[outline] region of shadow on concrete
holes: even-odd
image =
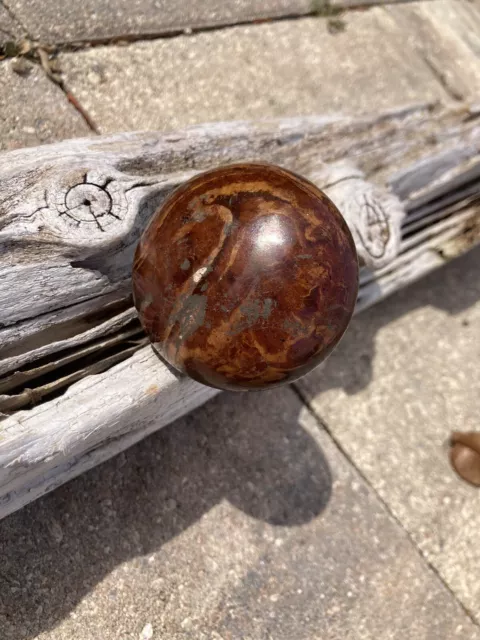
[[[305,524],[321,513],[330,498],[332,481],[328,464],[317,444],[298,422],[300,403],[292,391],[282,389],[258,394],[222,394],[200,409],[151,436],[127,451],[0,522],[0,627],[2,640],[32,638],[58,624],[98,582],[120,564],[133,557],[151,553],[185,530],[221,501],[225,499],[255,518],[276,525],[291,526]]]
[[[397,319],[421,307],[432,306],[454,316],[468,309],[480,299],[480,246],[416,282],[355,317],[339,345],[326,362],[308,376],[309,387],[317,394],[336,388],[343,388],[347,394],[352,395],[366,388],[372,380],[372,366],[375,354],[375,337],[379,330]],[[466,324],[459,325],[459,331],[472,331],[467,320]],[[424,326],[425,333],[430,329]]]

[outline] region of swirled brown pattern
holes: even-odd
[[[136,252],[133,271],[134,300],[144,327],[161,356],[178,370],[205,384],[224,389],[260,389],[292,381],[318,365],[333,349],[346,329],[353,312],[358,290],[358,263],[353,239],[343,217],[325,194],[305,179],[273,165],[249,163],[222,167],[197,176],[176,190],[156,213],[141,239]]]

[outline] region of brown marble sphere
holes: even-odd
[[[293,381],[315,367],[331,352],[345,331],[353,313],[358,289],[358,262],[352,236],[341,214],[325,194],[310,182],[286,170],[273,165],[249,163],[226,166],[200,174],[176,189],[154,215],[137,248],[133,268],[133,287],[135,304],[144,327],[159,354],[176,369],[207,385],[230,390],[262,389]]]

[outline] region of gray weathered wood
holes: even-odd
[[[142,133],[73,141],[0,155],[0,409],[5,415],[0,424],[0,516],[5,515],[119,451],[211,397],[216,391],[172,374],[148,348],[131,303],[129,285],[132,256],[136,241],[154,209],[176,185],[200,170],[230,161],[255,160],[274,161],[309,177],[326,190],[348,218],[363,265],[357,312],[470,248],[480,239],[479,201],[480,133],[476,112],[465,107],[443,112],[426,105],[369,117],[312,117],[255,122],[219,123],[168,134]]]

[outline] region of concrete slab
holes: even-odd
[[[0,523],[1,582],[0,619],[3,640],[34,638],[41,640],[130,640],[147,639],[314,640],[411,639],[420,640],[480,639],[480,631],[418,554],[416,549],[290,388],[259,394],[225,394],[114,459],[75,480]]]
[[[480,426],[479,372],[480,368],[480,248],[394,296],[355,319],[338,349],[325,364],[324,368],[303,379],[300,386],[343,449],[382,497],[425,555],[464,604],[480,623],[480,491],[461,481],[449,467],[446,442],[453,430],[478,431]]]
[[[21,26],[0,2],[0,46],[9,41],[13,41],[23,35],[23,30]]]
[[[448,95],[419,54],[405,46],[405,35],[385,9],[375,9],[347,14],[345,31],[334,35],[328,32],[327,21],[318,17],[226,29],[221,31],[135,44],[124,47],[110,46],[60,56],[66,82],[91,114],[102,132],[136,129],[164,130],[206,121],[339,112],[371,111],[417,101],[449,99]]]
[[[199,2],[178,2],[178,0],[136,0],[134,4],[129,0],[84,0],[80,2],[64,2],[60,0],[44,0],[40,3],[36,0],[9,0],[10,7],[26,26],[34,38],[51,43],[100,40],[131,36],[176,32],[191,28],[209,27],[311,12],[315,4],[314,0],[238,0],[226,2],[222,0],[203,0]]]
[[[419,2],[401,6],[390,6],[387,10],[395,19],[406,35],[408,45],[416,49],[429,65],[453,98],[463,100],[478,99],[480,92],[480,4],[466,0],[437,0],[433,2]]]
[[[68,102],[63,92],[50,81],[38,66],[26,62],[21,75],[14,71],[14,62],[5,61],[0,63],[0,126],[0,150],[6,150],[37,145],[67,138],[92,135],[92,133],[76,110]]]

